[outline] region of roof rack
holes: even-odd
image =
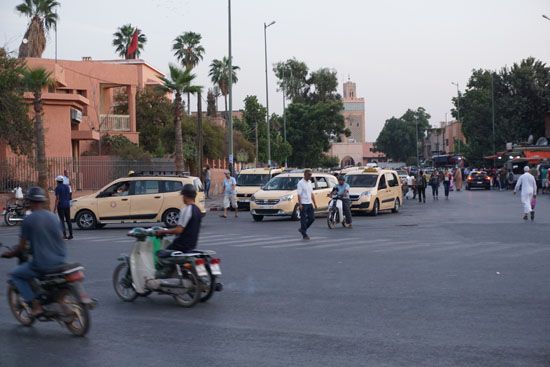
[[[191,173],[187,171],[175,171],[169,170],[159,171],[151,170],[149,171],[144,171],[134,172],[132,176],[165,176],[184,177],[188,177]]]

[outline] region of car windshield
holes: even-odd
[[[278,176],[278,177],[273,178],[265,185],[264,190],[293,190],[297,189],[297,185],[301,178],[302,177],[282,177]]]
[[[346,175],[345,178],[346,183],[347,183],[352,187],[375,187],[377,181],[378,175],[370,174],[366,174],[362,175]]]
[[[269,181],[269,174],[239,174],[237,177],[237,185],[240,186],[261,186],[265,184]]]

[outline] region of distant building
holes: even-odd
[[[365,99],[357,97],[356,88],[356,84],[348,79],[343,85],[343,99],[344,109],[342,113],[344,117],[345,127],[351,131],[351,135],[345,139],[351,143],[361,143],[365,142]]]
[[[422,143],[422,157],[425,159],[430,159],[435,155],[444,155],[448,154],[453,155],[462,153],[461,145],[462,147],[466,141],[462,130],[462,123],[455,120],[448,122],[440,122],[439,127],[427,129],[427,134]]]

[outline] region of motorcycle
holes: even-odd
[[[346,224],[345,217],[343,211],[343,199],[340,195],[332,194],[331,199],[329,203],[329,209],[327,217],[327,224],[330,229],[334,229],[337,224],[341,223],[343,227],[349,226]]]
[[[20,201],[16,201],[14,202],[10,202],[6,203],[6,205],[2,214],[6,226],[13,226],[23,221],[28,213],[27,207],[24,203],[20,203]]]
[[[41,275],[31,281],[31,286],[42,306],[43,312],[37,316],[32,316],[31,306],[22,299],[19,292],[11,280],[8,281],[7,297],[10,310],[18,322],[25,326],[30,326],[36,321],[44,322],[55,321],[66,327],[75,336],[85,336],[90,328],[91,320],[89,311],[96,307],[97,303],[86,295],[82,282],[84,278],[84,267],[77,263],[64,265],[53,272]],[[19,264],[28,262],[28,254],[17,254]],[[1,244],[0,246],[10,250],[10,248]]]
[[[119,298],[126,302],[132,302],[138,297],[147,297],[153,292],[160,294],[171,295],[180,306],[189,308],[201,301],[204,302],[211,298],[214,291],[221,291],[223,286],[215,281],[221,275],[219,259],[213,257],[215,251],[195,250],[190,253],[182,253],[181,251],[165,250],[170,241],[163,240],[163,236],[157,236],[156,232],[165,228],[153,227],[148,229],[140,228],[134,228],[127,235],[137,239],[130,255],[123,255],[118,259],[120,262],[115,269],[113,275],[113,284],[115,292]]]

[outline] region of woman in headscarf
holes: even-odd
[[[460,168],[458,166],[455,171],[454,180],[455,187],[457,192],[462,190],[462,173]]]

